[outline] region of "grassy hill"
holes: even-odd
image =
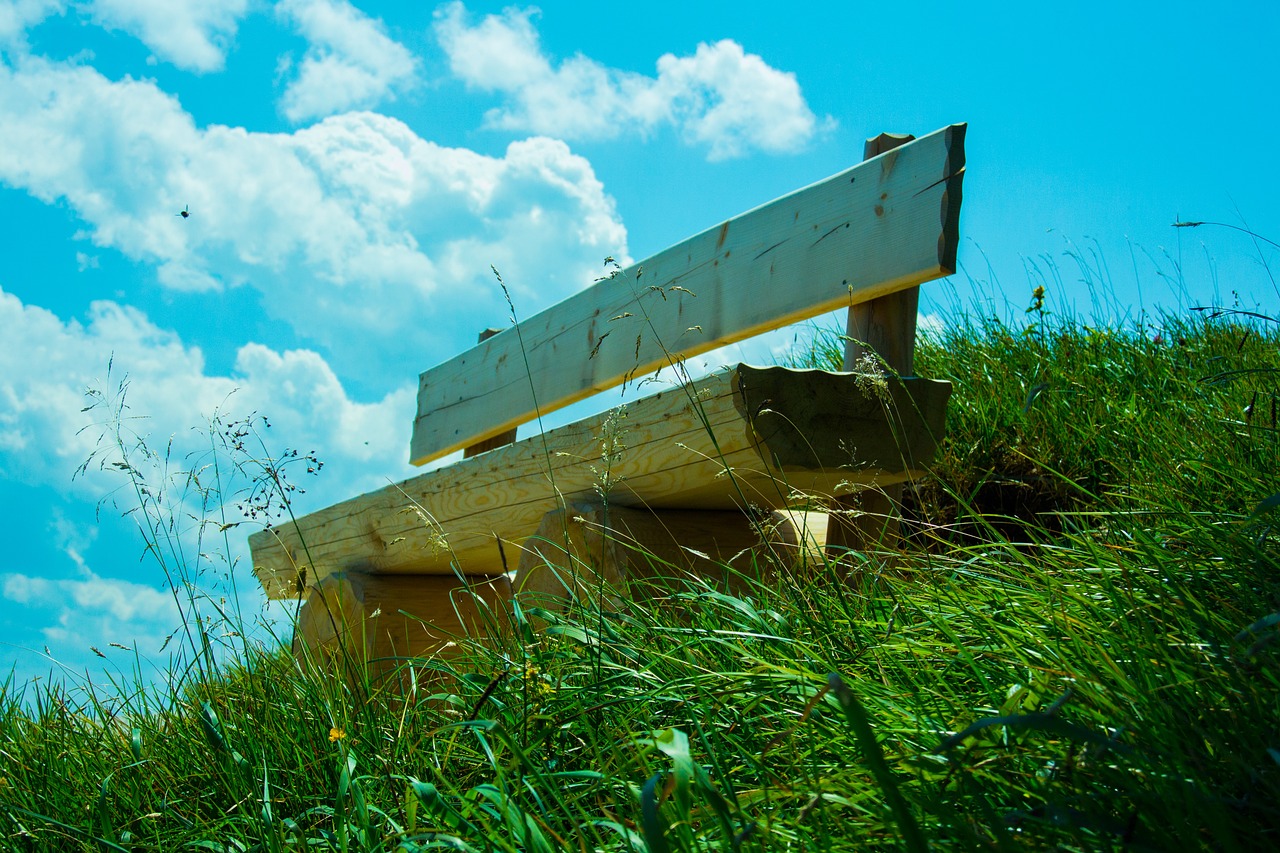
[[[423,678],[416,693],[388,701],[375,684],[308,676],[276,645],[248,644],[230,664],[203,654],[200,625],[191,626],[190,676],[166,696],[120,684],[107,691],[5,686],[0,711],[0,847],[16,850],[613,850],[1064,849],[1264,849],[1280,845],[1280,383],[1280,326],[1241,315],[1169,317],[1137,329],[1106,329],[1034,313],[1025,329],[993,320],[963,320],[921,341],[916,372],[955,383],[946,439],[931,477],[909,489],[901,551],[866,555],[855,577],[778,578],[735,598],[686,582],[675,607],[636,601],[611,612],[584,606],[566,615],[516,610],[515,629],[501,648],[467,650],[444,681]],[[828,364],[839,343],[827,336],[800,360]]]

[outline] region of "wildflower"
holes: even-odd
[[[1043,312],[1045,303],[1046,291],[1043,286],[1037,286],[1032,292],[1033,300],[1031,305],[1026,311],[1026,313]]]
[[[329,736],[329,740],[331,743],[345,739],[347,736],[345,730],[339,727],[334,727],[330,729]]]
[[[555,689],[545,678],[541,677],[541,671],[535,664],[529,664],[525,667],[523,679],[527,688],[531,689],[537,697],[544,697],[553,693]]]
[[[867,350],[861,354],[849,368],[849,372],[853,374],[855,383],[859,390],[866,395],[875,397],[882,402],[889,401],[888,378],[886,366],[881,358],[873,350]]]

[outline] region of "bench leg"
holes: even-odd
[[[832,511],[827,539],[827,555],[829,560],[838,564],[854,578],[866,573],[888,568],[894,564],[900,540],[902,483],[864,490],[855,497],[842,500]]]

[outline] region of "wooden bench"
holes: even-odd
[[[494,631],[518,567],[517,585],[552,596],[566,594],[578,578],[621,584],[655,559],[661,568],[716,572],[729,565],[812,559],[814,548],[857,546],[865,532],[805,512],[831,506],[870,486],[880,496],[924,470],[942,434],[950,384],[912,377],[917,285],[955,271],[966,126],[960,123],[917,139],[884,135],[868,141],[866,160],[844,172],[733,218],[595,284],[421,375],[410,459],[419,466],[469,447],[469,458],[250,536],[254,569],[269,598],[308,597],[294,649],[352,646],[369,658],[392,658],[438,651],[453,633]],[[843,307],[851,308],[846,371],[872,348],[881,353],[884,375],[736,365],[695,381],[684,374],[684,360],[736,341]],[[577,400],[624,383],[636,387],[653,372],[675,383],[618,409],[512,443],[515,428]]]

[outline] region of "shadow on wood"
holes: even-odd
[[[482,642],[493,640],[506,628],[511,585],[507,576],[460,578],[441,575],[370,575],[352,572],[331,575],[310,589],[298,618],[292,652],[306,666],[344,669],[354,677],[367,665],[371,679],[382,679],[399,668],[408,658],[431,659],[456,657],[465,638]]]
[[[713,590],[737,594],[747,591],[753,581],[771,577],[781,571],[800,577],[814,573],[822,564],[828,520],[823,512],[772,511],[755,520],[740,511],[652,510],[583,505],[547,513],[534,536],[526,540],[514,586],[523,603],[551,608],[562,608],[574,596],[607,604],[622,595],[637,599],[665,594],[681,586],[681,579],[697,578]]]
[[[292,597],[301,572],[311,584],[341,570],[373,574],[498,575],[550,509],[592,499],[604,487],[610,506],[711,510],[781,509],[804,501],[806,495],[840,495],[863,485],[884,485],[912,478],[931,457],[944,427],[950,386],[947,382],[739,365],[733,369],[647,397],[628,405],[341,503],[250,537],[255,570],[270,598]]]

